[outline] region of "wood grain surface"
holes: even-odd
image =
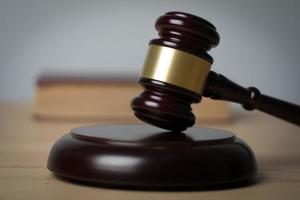
[[[35,121],[32,117],[32,108],[31,104],[23,104],[1,103],[0,106],[0,200],[13,199],[104,199],[162,199],[166,200],[171,199],[278,199],[299,199],[300,195],[300,128],[296,126],[259,112],[240,112],[234,113],[234,118],[231,124],[197,124],[202,126],[220,128],[231,131],[247,142],[253,150],[257,159],[259,171],[259,175],[256,183],[247,187],[243,187],[230,189],[177,192],[141,191],[104,188],[73,183],[61,180],[52,175],[46,168],[46,164],[49,151],[53,143],[60,137],[68,132],[72,128],[88,124],[86,122],[68,123]],[[102,124],[119,124],[123,121],[115,118],[108,121],[89,122],[89,124],[93,123]],[[141,123],[137,120],[131,120],[132,124]]]

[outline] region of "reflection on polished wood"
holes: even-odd
[[[260,178],[258,182],[252,186],[232,189],[214,191],[182,192],[132,191],[93,187],[61,181],[52,175],[46,168],[46,164],[49,151],[53,143],[72,128],[89,124],[83,122],[79,123],[37,122],[31,118],[31,112],[32,106],[27,104],[5,104],[1,103],[0,109],[0,199],[84,199],[82,198],[90,199],[100,196],[104,199],[178,199],[274,199],[298,199],[300,195],[300,146],[300,128],[288,123],[262,113],[255,112],[251,113],[236,113],[234,121],[230,124],[217,125],[209,124],[200,124],[208,127],[220,128],[231,131],[244,140],[252,147],[257,159]],[[122,123],[122,121],[116,120],[97,122],[102,124],[115,123]],[[137,120],[130,123],[139,123]]]
[[[101,186],[119,187],[159,190],[193,190],[205,187],[208,188],[233,185],[239,184],[252,181],[256,176],[257,170],[255,157],[249,146],[230,132],[218,129],[206,128],[191,128],[184,132],[172,132],[147,125],[99,125],[85,126],[73,129],[67,134],[56,141],[49,154],[47,167],[56,175],[74,180],[101,184]]]

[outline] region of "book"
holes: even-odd
[[[132,122],[137,120],[130,106],[131,99],[136,96],[144,90],[137,82],[137,79],[132,77],[123,77],[92,75],[49,74],[45,74],[40,76],[39,75],[36,85],[36,92],[35,103],[33,112],[36,119],[43,120],[57,120],[62,121],[87,120],[111,122],[117,119],[123,122]],[[193,111],[198,121],[205,121],[222,122],[230,120],[230,112],[228,102],[210,100],[203,97],[201,103],[192,105]]]

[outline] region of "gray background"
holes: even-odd
[[[0,0],[0,101],[29,101],[33,99],[34,93],[34,85],[37,75],[44,70],[69,71],[76,73],[92,73],[122,75],[137,75],[143,63],[149,40],[157,36],[153,25],[156,18],[167,11],[176,10],[193,13],[207,19],[215,24],[221,36],[220,46],[210,52],[215,60],[213,69],[246,86],[254,85],[267,94],[300,104],[299,86],[300,88],[299,71],[300,0],[275,0],[271,1],[261,0],[217,0],[198,1],[194,0],[144,1],[140,0],[120,1],[113,0],[105,1],[97,1],[87,0],[83,1],[67,0],[54,1],[34,0]]]

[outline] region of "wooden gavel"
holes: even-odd
[[[149,49],[139,81],[145,90],[131,101],[131,106],[137,118],[145,122],[168,130],[177,131],[182,131],[192,126],[195,122],[195,117],[190,104],[200,102],[202,96],[218,100],[222,100],[229,101],[241,104],[247,110],[252,110],[257,109],[290,122],[295,124],[300,125],[300,106],[280,100],[260,93],[258,89],[254,87],[244,88],[231,81],[224,76],[211,71],[210,68],[213,63],[213,58],[206,52],[218,45],[220,38],[214,25],[207,21],[199,17],[190,14],[179,12],[169,12],[157,19],[155,26],[159,34],[159,38],[151,40],[149,44]]]

